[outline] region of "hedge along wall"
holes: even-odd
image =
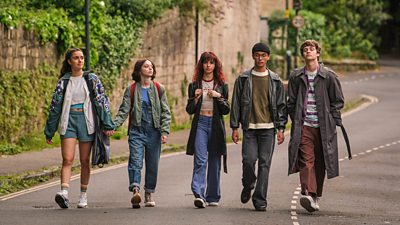
[[[48,112],[47,108],[51,100],[51,96],[57,80],[57,72],[55,69],[59,63],[59,58],[55,44],[41,45],[33,31],[28,31],[22,28],[8,29],[2,24],[0,24],[0,122],[0,143],[15,143],[21,137],[31,133],[41,132]]]
[[[47,116],[48,110],[48,106],[51,100],[51,96],[57,80],[54,69],[42,67],[41,69],[9,72],[7,71],[0,71],[0,143],[15,143],[19,138],[28,134],[42,131],[44,122]]]

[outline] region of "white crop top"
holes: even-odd
[[[86,96],[85,90],[84,87],[84,81],[85,83],[83,76],[73,77],[72,75],[70,78],[72,82],[71,81],[72,98],[71,105],[77,104],[84,103]]]

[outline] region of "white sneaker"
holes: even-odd
[[[146,207],[155,207],[155,202],[152,197],[151,193],[147,192],[145,192],[145,198],[144,202]]]
[[[318,203],[319,199],[317,196],[314,200],[315,202],[315,207],[316,211],[319,211],[320,208]]]
[[[205,208],[206,205],[203,199],[201,198],[195,198],[194,203],[194,205],[198,208]]]
[[[316,205],[314,200],[311,196],[307,196],[303,195],[300,199],[300,205],[304,208],[309,212],[313,212],[316,211]]]
[[[80,208],[86,208],[88,207],[87,200],[87,194],[85,193],[81,193],[79,199],[79,201],[77,207]]]
[[[64,209],[69,208],[69,206],[68,191],[66,190],[62,190],[58,192],[57,192],[55,196],[55,200],[58,205],[59,205],[61,209],[62,208]]]
[[[209,201],[208,206],[214,206],[214,207],[219,205],[219,203],[217,202],[210,202]]]

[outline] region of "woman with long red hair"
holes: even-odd
[[[187,155],[194,155],[194,163],[191,187],[193,193],[195,197],[194,205],[199,208],[205,208],[207,202],[209,206],[217,206],[221,197],[220,190],[220,182],[221,156],[224,156],[224,171],[227,172],[226,161],[227,148],[226,147],[226,135],[223,116],[229,113],[230,109],[228,99],[228,85],[226,84],[221,62],[213,52],[203,52],[195,68],[193,79],[188,88],[188,100],[186,110],[190,115],[194,114],[189,138],[187,146]]]

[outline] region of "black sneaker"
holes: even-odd
[[[251,196],[251,189],[249,189],[243,188],[241,194],[241,202],[244,204],[248,202],[250,200]]]
[[[195,198],[194,203],[194,205],[198,208],[205,208],[206,205],[204,200],[201,198]]]

